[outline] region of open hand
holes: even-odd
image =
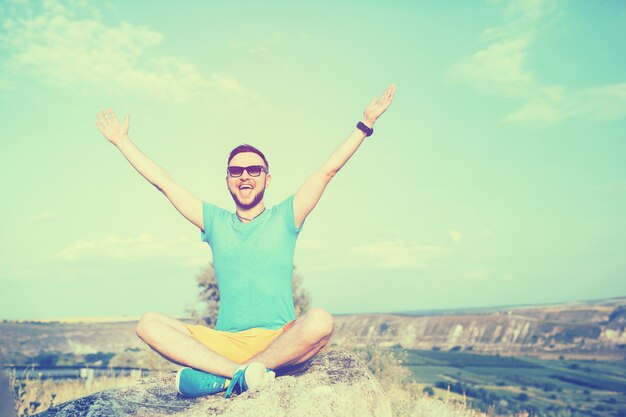
[[[129,121],[129,114],[120,125],[118,118],[113,111],[109,109],[110,110],[102,110],[100,114],[98,114],[98,120],[96,121],[96,125],[102,134],[112,143],[116,145],[121,141],[128,139]]]
[[[364,123],[371,125],[384,113],[391,103],[395,90],[395,84],[391,84],[386,90],[382,97],[379,100],[376,96],[374,98],[364,112]]]

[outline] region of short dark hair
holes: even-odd
[[[230,162],[234,157],[236,155],[240,153],[247,152],[251,152],[255,153],[261,157],[264,162],[267,169],[269,172],[269,165],[264,155],[261,151],[254,147],[248,144],[242,144],[233,149],[230,153],[227,164],[231,163]]]

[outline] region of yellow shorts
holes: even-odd
[[[238,363],[243,363],[265,349],[279,336],[293,325],[296,320],[292,320],[281,328],[273,330],[258,328],[253,328],[239,332],[230,332],[217,330],[201,325],[193,325],[185,324],[186,328],[191,332],[192,337],[215,352]]]

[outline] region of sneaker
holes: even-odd
[[[176,379],[176,388],[179,393],[186,397],[196,397],[213,394],[224,390],[224,386],[226,381],[225,377],[220,376],[186,367],[184,367],[178,371]]]
[[[250,389],[253,389],[271,382],[275,379],[275,373],[269,369],[266,369],[264,365],[258,362],[253,362],[253,363],[239,367],[236,371],[226,391],[225,398],[229,398],[234,390],[237,389],[238,393],[242,393]]]

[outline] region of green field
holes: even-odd
[[[473,406],[488,412],[490,406],[497,415],[525,411],[537,416],[579,416],[626,417],[626,361],[606,362],[590,360],[543,360],[535,358],[488,355],[464,352],[407,350],[399,348],[394,348],[403,360],[403,365],[409,368],[415,381],[430,387],[439,395],[448,390],[466,395]]]

